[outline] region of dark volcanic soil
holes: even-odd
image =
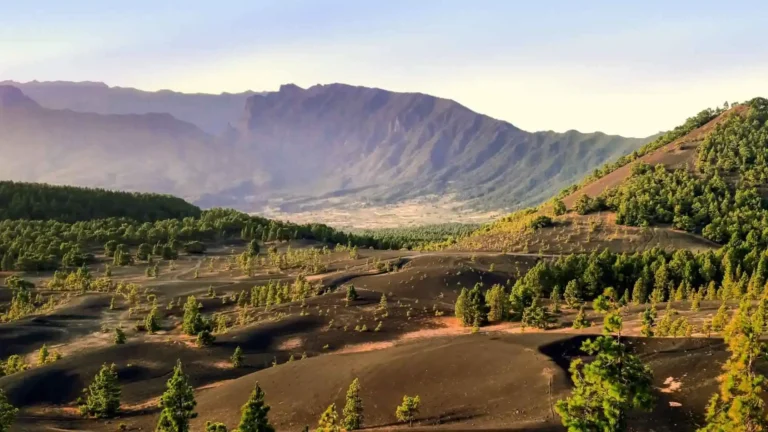
[[[91,293],[74,297],[52,313],[0,325],[0,358],[22,353],[30,364],[43,342],[65,354],[63,360],[1,378],[0,386],[22,411],[14,431],[78,430],[113,431],[123,422],[132,430],[153,430],[158,416],[157,401],[178,358],[196,390],[198,416],[192,430],[201,431],[206,420],[215,420],[236,427],[240,408],[257,381],[263,386],[272,409],[269,417],[278,430],[299,430],[305,425],[314,426],[322,411],[334,401],[340,412],[347,386],[356,377],[361,380],[367,427],[382,429],[396,428],[394,411],[404,395],[421,395],[422,405],[416,428],[443,429],[562,430],[551,404],[570,393],[568,366],[588,332],[599,333],[599,326],[574,333],[561,329],[544,332],[528,330],[522,335],[517,324],[501,324],[472,335],[452,318],[453,304],[461,287],[482,283],[484,288],[518,278],[541,257],[490,254],[385,252],[365,251],[354,261],[344,252],[330,253],[328,274],[310,276],[311,281],[337,291],[306,299],[306,315],[300,316],[301,305],[297,302],[250,311],[256,321],[219,335],[212,347],[200,348],[180,332],[181,307],[164,308],[170,300],[196,294],[205,314],[224,313],[232,324],[238,315],[231,300],[222,304],[221,295],[229,296],[271,280],[293,281],[297,272],[290,271],[246,277],[231,271],[205,271],[198,258],[179,259],[177,270],[164,272],[159,279],[144,279],[142,266],[119,269],[120,278],[151,288],[163,312],[162,330],[154,336],[133,330],[133,325],[147,314],[145,306],[129,318],[126,303],[120,298],[114,311],[107,309],[112,295]],[[694,431],[716,386],[715,378],[726,353],[719,339],[628,339],[654,371],[659,400],[654,415],[635,414],[631,421],[633,430]],[[75,401],[103,363],[116,363],[122,388],[123,415],[112,421],[87,420],[76,416]],[[399,270],[387,273],[365,265],[372,257],[399,263]],[[128,333],[128,344],[113,345],[111,331],[119,322]],[[228,361],[237,345],[245,351],[245,366],[234,370]],[[632,309],[624,321],[629,332],[635,331],[639,309]],[[360,297],[347,305],[344,284],[354,284]],[[383,319],[376,309],[383,292],[388,298],[388,316]],[[706,304],[698,315],[711,315],[718,306]],[[217,298],[205,297],[209,286],[216,288]],[[575,312],[565,311],[560,320],[567,323]],[[687,304],[680,304],[681,314],[690,315]],[[194,269],[200,266],[199,279],[193,279]],[[381,322],[381,331],[372,331]],[[368,331],[355,331],[364,325]]]

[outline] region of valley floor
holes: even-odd
[[[357,204],[335,205],[327,209],[286,213],[273,208],[259,213],[269,218],[289,221],[300,224],[307,223],[322,223],[332,226],[342,228],[372,229],[383,228],[415,227],[427,225],[451,223],[479,224],[488,222],[502,215],[502,211],[475,211],[462,208],[463,203],[444,198],[435,200],[425,199],[406,201],[390,205],[372,206]]]

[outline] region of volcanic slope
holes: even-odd
[[[248,325],[237,325],[236,297],[241,290],[273,280],[291,280],[296,274],[291,271],[245,276],[218,266],[210,272],[203,266],[211,257],[226,256],[236,245],[211,250],[206,258],[181,256],[175,269],[154,280],[142,277],[140,268],[130,267],[114,272],[114,278],[141,284],[163,304],[186,295],[196,295],[205,313],[226,315],[232,327],[207,348],[194,347],[193,339],[180,333],[182,308],[175,305],[163,312],[161,329],[153,336],[133,329],[131,325],[144,319],[143,305],[130,314],[128,304],[120,298],[112,310],[106,294],[90,293],[75,297],[54,313],[0,325],[0,337],[16,340],[4,355],[21,354],[32,364],[36,350],[44,343],[64,354],[64,359],[0,378],[0,384],[14,404],[23,408],[17,430],[73,430],[114,431],[116,423],[125,423],[129,430],[152,430],[159,415],[157,401],[177,359],[181,360],[196,392],[198,418],[193,421],[193,430],[201,430],[205,421],[221,421],[232,427],[237,425],[240,407],[257,381],[266,389],[271,419],[278,430],[293,430],[313,424],[331,402],[341,406],[346,387],[356,376],[362,382],[367,427],[387,429],[397,427],[393,410],[404,394],[421,396],[423,403],[417,422],[418,428],[445,429],[561,430],[551,404],[569,394],[568,364],[586,335],[600,333],[599,316],[587,310],[592,327],[579,331],[567,329],[576,311],[566,308],[557,318],[562,328],[545,332],[529,329],[522,335],[519,323],[507,322],[481,328],[478,333],[459,325],[451,315],[458,290],[481,282],[485,289],[494,283],[512,283],[543,258],[497,254],[425,253],[362,250],[356,258],[345,252],[331,252],[323,257],[331,271],[318,274],[310,280],[324,280],[327,293],[266,308],[254,308]],[[641,430],[691,430],[715,386],[714,378],[725,353],[718,339],[628,339],[654,370],[657,388],[663,389],[654,416],[633,415],[630,423]],[[122,416],[110,422],[85,419],[74,414],[77,397],[103,363],[116,363],[123,394]],[[719,302],[703,302],[700,312],[690,312],[682,305],[680,313],[697,325],[717,310]],[[113,345],[101,328],[123,324],[129,340],[126,345]],[[627,310],[626,335],[638,334],[640,306]],[[55,334],[30,337],[17,332],[32,325],[55,327]],[[245,351],[244,367],[234,369],[228,360],[237,345]],[[355,285],[359,298],[350,302],[344,301],[347,286]],[[386,318],[378,309],[383,294],[388,302]],[[377,263],[390,263],[389,272]],[[691,373],[690,364],[700,365]]]
[[[233,250],[242,251],[242,244],[211,246],[204,257],[184,254],[156,278],[147,278],[139,265],[114,268],[111,278],[118,283],[137,284],[143,292],[135,306],[123,295],[90,292],[81,294],[52,291],[44,287],[51,274],[26,275],[36,285],[31,294],[58,295],[63,304],[56,309],[0,324],[0,359],[19,354],[30,365],[35,365],[37,352],[43,344],[65,357],[61,360],[0,378],[0,386],[16,406],[22,407],[21,430],[46,430],[41,425],[88,430],[101,429],[98,422],[84,420],[72,415],[77,397],[103,363],[116,363],[123,392],[123,415],[120,421],[133,426],[155,421],[156,402],[177,359],[181,359],[196,388],[203,388],[290,360],[364,350],[371,346],[391,346],[404,335],[432,329],[465,334],[470,331],[446,323],[460,287],[503,282],[529,269],[539,258],[525,257],[519,259],[499,255],[463,256],[423,255],[407,251],[361,250],[354,258],[347,252],[318,252],[325,271],[306,277],[310,284],[322,283],[323,294],[311,296],[304,301],[249,309],[248,324],[236,324],[241,318],[236,298],[253,287],[275,282],[294,283],[298,274],[295,269],[271,270],[246,276],[225,266]],[[213,347],[195,348],[193,337],[183,335],[180,328],[183,312],[180,300],[194,294],[207,317],[217,313],[230,324],[226,333],[218,333]],[[142,299],[146,296],[159,304],[160,328],[153,336],[142,331],[143,320],[151,306]],[[305,253],[322,245],[299,241],[275,245],[276,253]],[[239,345],[246,355],[245,368],[232,368],[228,359]],[[114,327],[122,327],[128,338],[126,345],[113,345]],[[357,285],[358,298],[350,302],[345,301],[345,290],[349,284]],[[387,296],[387,318],[382,320],[380,306],[382,295]],[[0,288],[1,309],[7,306],[9,289]],[[110,260],[97,253],[95,267],[103,267]]]
[[[555,216],[553,200],[538,207],[517,212],[481,228],[474,234],[462,240],[452,248],[460,250],[492,250],[513,252],[554,254],[587,252],[606,248],[615,252],[635,252],[657,247],[668,250],[685,249],[696,251],[712,250],[719,247],[719,243],[702,235],[700,230],[684,230],[671,223],[652,222],[645,224],[630,224],[617,221],[617,213],[606,203],[606,197],[634,177],[634,170],[641,166],[662,167],[668,172],[683,170],[695,177],[704,176],[697,167],[699,147],[715,132],[725,127],[736,118],[745,118],[750,111],[750,103],[735,105],[727,110],[708,110],[711,120],[675,139],[663,136],[656,141],[648,144],[648,148],[659,147],[649,152],[638,151],[634,155],[641,154],[623,165],[609,164],[601,170],[609,171],[598,178],[577,187],[561,199],[567,210],[565,214]],[[533,228],[534,221],[541,216],[552,218],[552,223]],[[586,211],[580,210],[585,200],[590,207]]]
[[[618,168],[603,176],[580,187],[574,192],[564,197],[563,202],[571,209],[582,194],[595,198],[605,191],[621,184],[625,179],[631,175],[633,164],[644,163],[652,165],[662,165],[668,169],[684,168],[693,171],[698,147],[707,137],[712,130],[725,121],[732,115],[743,115],[748,108],[746,104],[740,104],[720,114],[708,122],[685,135],[637,159]]]

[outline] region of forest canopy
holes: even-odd
[[[200,216],[202,210],[178,197],[160,194],[114,191],[101,189],[6,181],[0,181],[0,220],[14,219],[39,220],[54,220],[71,223],[96,219],[115,218],[129,218],[140,222]]]
[[[768,179],[768,99],[756,98],[745,104],[748,108],[744,114],[733,112],[713,129],[699,146],[693,171],[682,168],[672,171],[661,165],[652,166],[640,163],[632,167],[632,174],[620,186],[606,191],[591,202],[584,213],[608,209],[616,212],[616,223],[634,226],[647,226],[657,224],[672,224],[675,228],[698,234],[716,242],[738,245],[743,242],[752,247],[768,245],[768,204],[764,197],[764,185]]]

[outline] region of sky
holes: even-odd
[[[0,80],[32,81],[100,81],[114,86],[210,93],[276,90],[283,83],[294,83],[303,87],[336,82],[410,92],[419,92],[452,99],[476,111],[509,122],[525,130],[597,131],[628,136],[645,136],[674,127],[704,108],[768,95],[768,1],[699,1],[481,0],[230,0],[205,1],[135,0],[120,2],[81,0],[0,0]]]

